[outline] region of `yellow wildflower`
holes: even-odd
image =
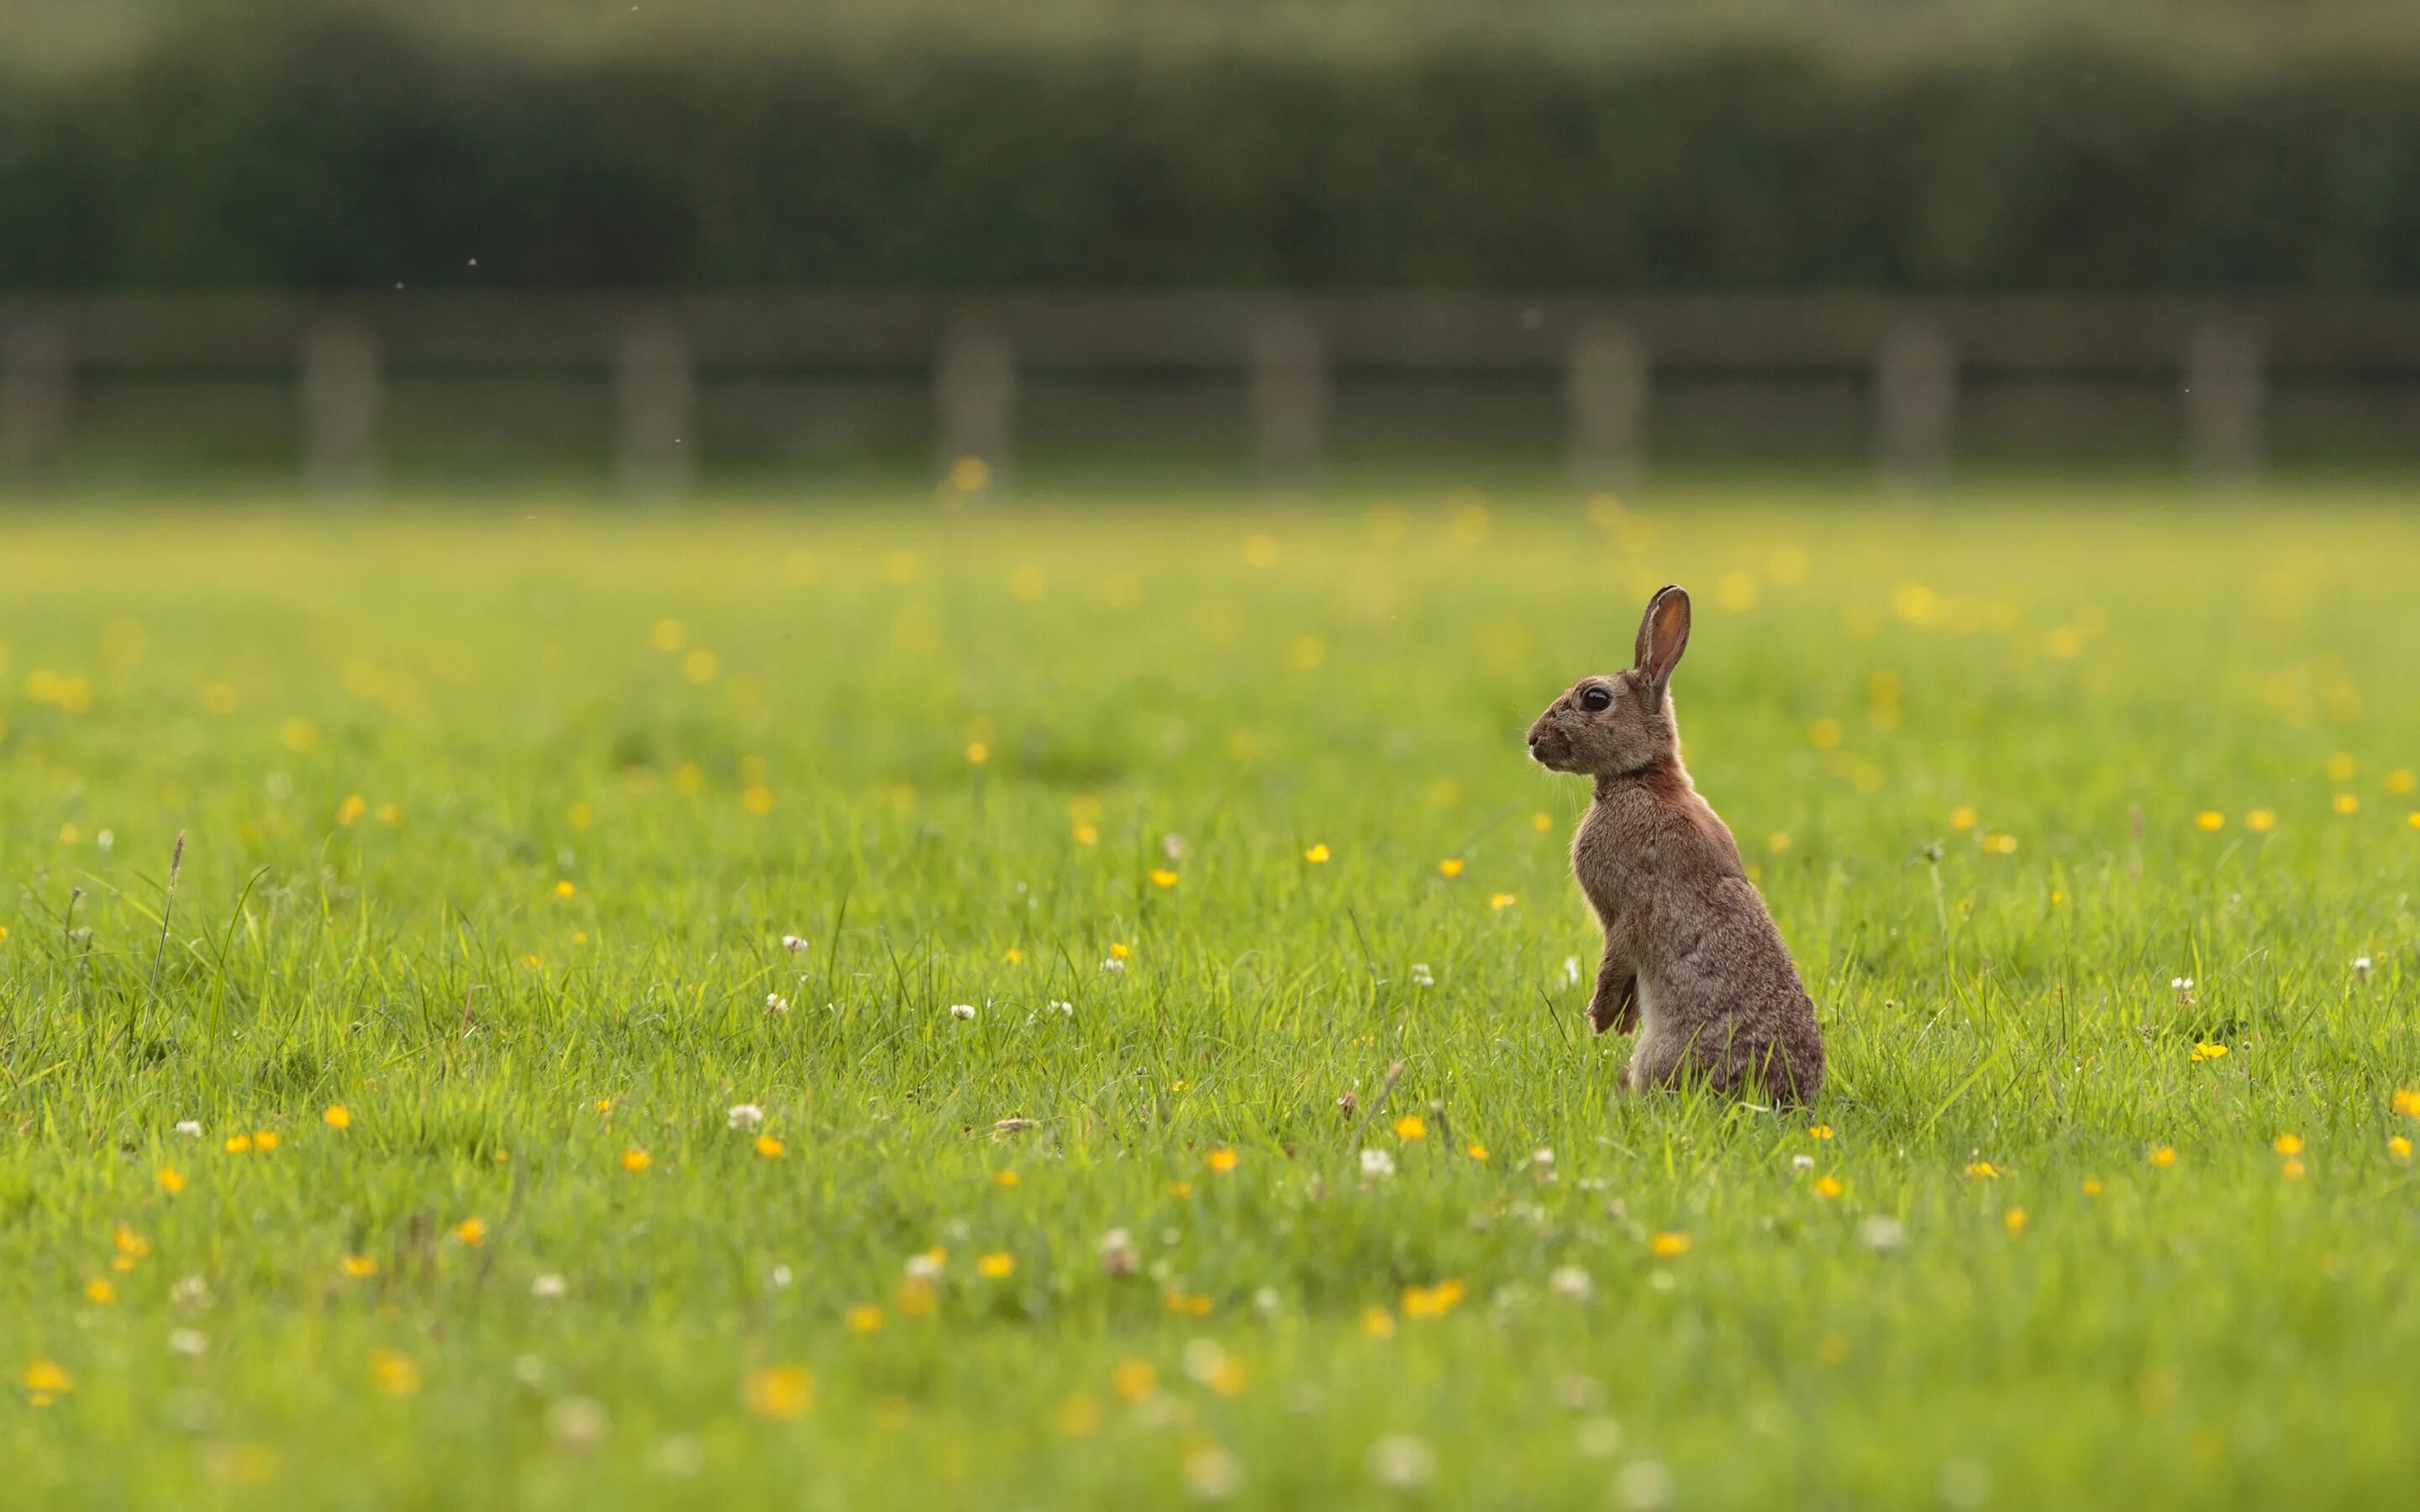
[[[2276,816],[2272,810],[2262,808],[2250,810],[2245,817],[2245,826],[2254,833],[2266,833],[2275,827]]]
[[[347,1107],[341,1104],[332,1104],[323,1111],[322,1121],[329,1128],[340,1131],[348,1130],[351,1126],[352,1117]]]
[[[996,1252],[981,1256],[976,1262],[977,1273],[984,1278],[996,1280],[1008,1278],[1015,1273],[1016,1267],[1016,1257],[1006,1252]]]
[[[1154,885],[1163,889],[1175,887],[1180,879],[1179,873],[1171,870],[1164,869],[1153,869],[1148,874]]]
[[[1447,857],[1437,862],[1437,868],[1441,874],[1449,879],[1460,876],[1464,872],[1466,863],[1461,857]]]
[[[1157,1373],[1151,1365],[1141,1360],[1129,1358],[1119,1363],[1111,1372],[1111,1387],[1117,1396],[1127,1401],[1137,1401],[1148,1396],[1157,1388]]]
[[[785,1148],[782,1141],[769,1134],[760,1134],[754,1142],[753,1147],[755,1152],[760,1158],[770,1159],[779,1158],[784,1154]]]
[[[1239,1158],[1237,1153],[1232,1147],[1220,1147],[1210,1151],[1205,1158],[1205,1163],[1212,1171],[1222,1174],[1229,1173],[1235,1169]]]
[[[814,1379],[803,1366],[785,1363],[758,1369],[746,1378],[744,1398],[749,1411],[763,1418],[786,1419],[801,1416],[811,1410],[814,1400]]]
[[[2157,1168],[2166,1168],[2174,1165],[2178,1157],[2177,1152],[2171,1146],[2161,1145],[2153,1148],[2149,1154],[2150,1163]]]
[[[652,1158],[648,1151],[641,1148],[631,1147],[624,1150],[619,1158],[619,1164],[624,1170],[635,1174],[644,1173],[651,1167]]]
[[[1100,1402],[1089,1394],[1079,1392],[1071,1395],[1063,1400],[1055,1414],[1056,1425],[1063,1435],[1073,1438],[1088,1437],[1098,1430],[1103,1416]]]
[[[1314,843],[1304,852],[1304,857],[1307,862],[1316,865],[1325,864],[1330,859],[1331,854],[1328,846],[1324,843]]]
[[[2196,814],[2195,821],[2198,827],[2205,832],[2214,832],[2224,827],[2226,821],[2225,815],[2220,811],[2212,810],[2205,810]]]
[[[1364,1312],[1361,1321],[1364,1332],[1373,1337],[1384,1339],[1392,1337],[1396,1332],[1396,1323],[1392,1315],[1384,1308],[1371,1307]]]
[[[1842,1196],[1846,1187],[1837,1177],[1827,1174],[1816,1180],[1812,1187],[1813,1193],[1821,1198],[1831,1199]]]
[[[1446,1280],[1433,1287],[1408,1287],[1402,1292],[1401,1304],[1403,1315],[1408,1319],[1427,1319],[1440,1317],[1450,1311],[1466,1294],[1466,1285],[1458,1280]]]
[[[1658,1232],[1650,1240],[1650,1251],[1657,1258],[1675,1258],[1687,1253],[1691,1245],[1691,1242],[1687,1234],[1672,1231]]]
[[[2281,1133],[2273,1141],[2273,1147],[2280,1155],[2291,1157],[2302,1153],[2304,1148],[2304,1143],[2299,1135],[2289,1133]]]
[[[862,1334],[871,1334],[880,1330],[886,1319],[881,1307],[870,1304],[858,1304],[847,1309],[845,1315],[845,1323],[851,1331]]]
[[[1498,911],[1513,906],[1517,902],[1516,896],[1509,892],[1497,892],[1491,895],[1488,901],[1488,905],[1492,910]]]
[[[162,1191],[167,1195],[174,1196],[182,1192],[186,1185],[186,1179],[173,1167],[161,1167],[154,1178]]]
[[[1392,1128],[1399,1138],[1407,1141],[1414,1141],[1425,1138],[1427,1133],[1424,1119],[1416,1115],[1406,1115],[1395,1120]]]
[[[381,1349],[371,1355],[370,1367],[374,1385],[384,1395],[399,1397],[416,1393],[421,1387],[421,1375],[414,1364],[400,1352]]]
[[[358,1279],[374,1275],[379,1268],[378,1262],[372,1256],[353,1254],[343,1257],[340,1262],[340,1269],[346,1276]]]
[[[457,1225],[453,1231],[456,1238],[467,1246],[476,1247],[482,1244],[487,1235],[487,1227],[481,1218],[470,1217]]]
[[[2027,1224],[2027,1215],[2022,1208],[2010,1207],[2004,1214],[2004,1224],[2010,1236],[2022,1235]]]

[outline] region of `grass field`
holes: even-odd
[[[2393,498],[2294,493],[2227,510],[2164,494],[1980,495],[1934,512],[1669,490],[1626,511],[1436,494],[1297,511],[1173,499],[1130,508],[1028,499],[986,514],[900,499],[838,514],[623,515],[523,498],[489,513],[116,510],[12,517],[0,546],[0,1502],[17,1504],[1125,1506],[1210,1498],[1260,1505],[2386,1504],[2420,1469],[2420,1194],[2403,1138],[2420,1134],[2415,1020],[2420,519]],[[1528,764],[1519,733],[1575,674],[1622,666],[1645,593],[1668,579],[1697,593],[1697,634],[1675,685],[1692,769],[1754,862],[1830,1037],[1833,1080],[1809,1116],[1615,1093],[1624,1046],[1583,1032],[1593,939],[1562,855],[1586,790]]]

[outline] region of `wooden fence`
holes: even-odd
[[[70,300],[0,299],[0,476],[39,476],[70,444],[81,376],[241,371],[290,376],[299,408],[302,475],[318,493],[360,494],[377,486],[382,392],[392,375],[410,371],[591,373],[613,385],[619,478],[633,495],[679,495],[696,477],[695,413],[702,372],[791,370],[929,375],[937,466],[999,485],[1013,475],[1021,378],[1045,373],[1227,372],[1248,385],[1249,444],[1271,484],[1295,486],[1315,476],[1328,445],[1332,392],[1340,371],[1559,374],[1568,467],[1580,486],[1622,486],[1644,466],[1659,374],[1854,374],[1869,399],[1874,463],[1889,483],[1918,491],[1940,482],[1957,456],[1962,381],[1975,375],[2155,375],[2173,385],[2188,467],[2212,486],[2246,483],[2260,470],[2272,374],[2420,373],[2420,301],[2287,298],[2226,301],[2146,297],[1919,300],[1838,296],[1621,297],[1469,294],[1083,294],[733,293],[687,296],[396,293],[369,296],[115,296]]]

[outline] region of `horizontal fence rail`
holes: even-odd
[[[2228,301],[2161,297],[2058,297],[1933,300],[1845,296],[1604,297],[1591,295],[1170,293],[947,295],[908,293],[737,292],[685,296],[395,293],[370,296],[114,296],[57,301],[0,297],[0,475],[38,478],[71,438],[80,375],[209,373],[291,376],[301,424],[302,474],[316,493],[367,494],[379,478],[382,388],[403,371],[597,373],[612,383],[619,479],[632,495],[676,496],[692,486],[701,458],[692,425],[702,371],[806,369],[928,377],[939,471],[972,490],[999,490],[1014,474],[1020,381],[1027,374],[1213,372],[1240,376],[1249,395],[1249,445],[1271,485],[1295,487],[1316,477],[1327,444],[1338,372],[1519,372],[1559,376],[1570,472],[1584,486],[1621,486],[1642,471],[1658,374],[1862,374],[1880,475],[1912,491],[1937,486],[1955,459],[1962,381],[1973,375],[2164,375],[2173,380],[2188,467],[2211,486],[2241,486],[2258,474],[2271,375],[2420,371],[2420,300],[2282,298]]]

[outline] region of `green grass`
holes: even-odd
[[[1973,497],[1936,511],[1667,490],[1618,522],[1562,502],[1437,494],[1384,514],[1177,499],[951,513],[901,498],[838,514],[621,515],[516,498],[489,513],[20,512],[0,542],[0,1502],[66,1505],[1142,1505],[1223,1489],[1247,1505],[2379,1504],[2408,1491],[2420,1390],[2420,1185],[2391,1151],[2394,1089],[2420,1085],[2412,986],[2420,767],[2418,523],[2391,500],[2302,492],[2237,510],[2118,492]],[[1675,684],[1692,769],[1755,863],[1830,1037],[1832,1082],[1810,1117],[1616,1093],[1624,1046],[1583,1032],[1592,935],[1562,856],[1585,790],[1527,764],[1520,730],[1575,674],[1622,665],[1645,593],[1670,579],[1697,591],[1698,632]],[[1424,1488],[1379,1487],[1372,1446],[1402,1434],[1435,1455]],[[802,1416],[752,1412],[751,1378],[792,1365],[813,1379]],[[945,1248],[932,1317],[901,1316],[905,1264]],[[761,1104],[777,1159],[725,1125],[735,1103]],[[1099,1242],[1128,1231],[1142,1273],[1105,1275]],[[1408,1316],[1406,1288],[1464,1287],[1441,1317]],[[41,1361],[72,1379],[46,1406],[20,1382]],[[1361,1149],[1390,1150],[1397,1174],[1365,1184]]]

